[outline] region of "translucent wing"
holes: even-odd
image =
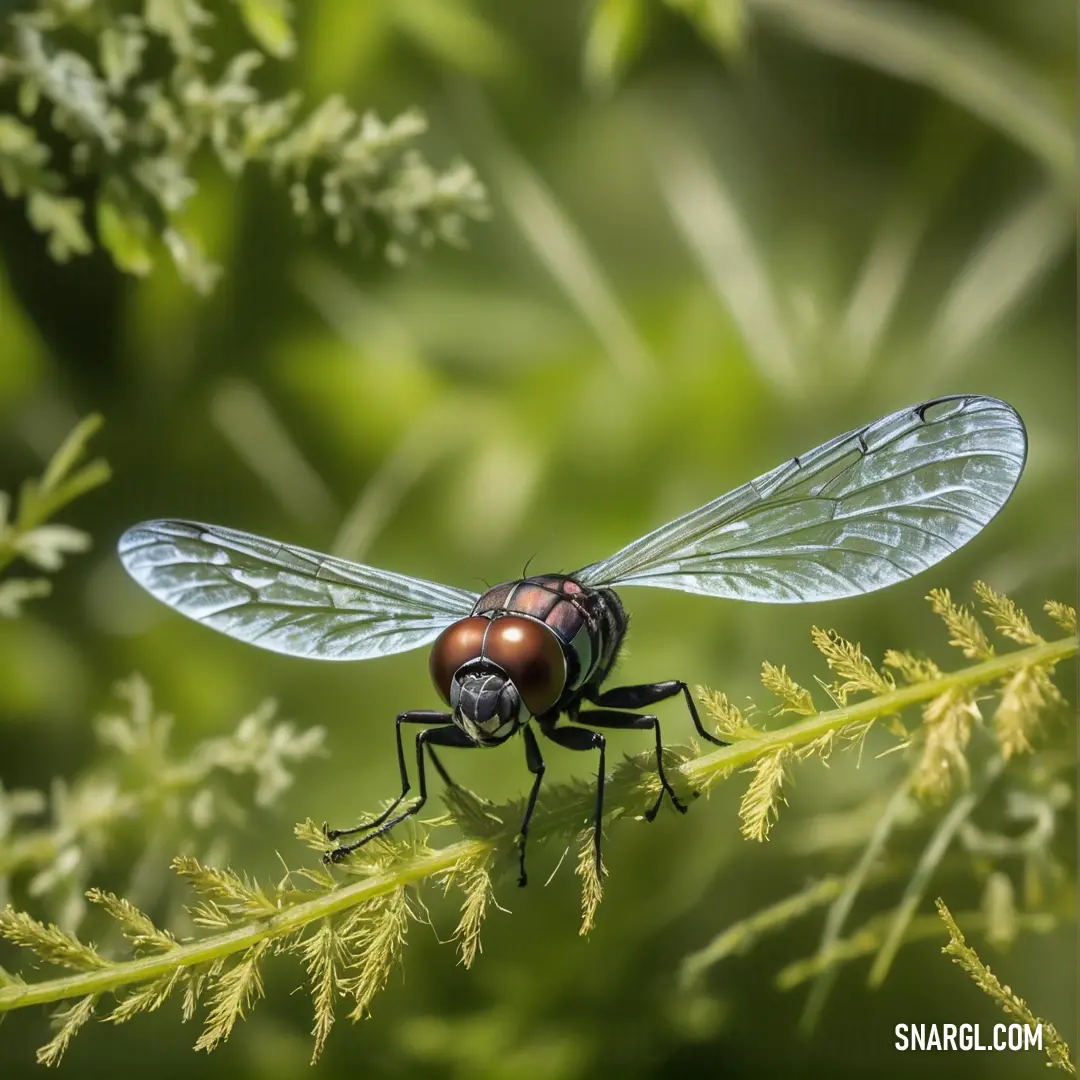
[[[230,636],[280,653],[330,660],[359,660],[413,649],[432,641],[446,626],[471,613],[477,594],[374,568],[231,529],[178,520],[159,520],[136,525],[124,533],[118,544],[119,557],[132,577],[155,597],[185,615]]]
[[[602,562],[591,564],[574,577],[594,588],[642,584],[716,596],[777,603],[820,601],[877,590],[923,571],[966,543],[992,519],[1011,495],[1026,461],[1026,433],[1019,415],[1006,403],[987,397],[957,396],[933,400],[895,413],[832,440],[638,540]]]

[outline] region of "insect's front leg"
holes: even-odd
[[[431,710],[412,710],[398,715],[395,722],[396,747],[402,788],[401,793],[378,817],[354,827],[346,829],[329,829],[325,822],[323,826],[324,835],[330,841],[376,827],[385,822],[410,791],[410,784],[404,754],[401,728],[402,724],[421,724],[429,726],[435,726],[448,723],[452,719],[450,714]],[[434,764],[445,780],[450,783],[449,779],[441,765],[432,754]]]
[[[605,781],[606,777],[606,739],[602,733],[583,727],[568,726],[564,727],[556,727],[553,723],[549,725],[541,724],[541,732],[550,740],[568,749],[579,751],[598,750],[599,754],[593,840],[595,864],[598,874],[602,869],[601,852],[601,844]]]
[[[478,745],[453,723],[445,726],[424,729],[418,734],[415,741],[419,795],[415,802],[405,810],[392,818],[385,820],[394,806],[398,805],[408,789],[407,785],[402,795],[380,818],[378,822],[366,827],[369,831],[358,840],[351,844],[339,846],[324,856],[325,862],[338,862],[376,837],[386,833],[402,821],[418,813],[428,799],[425,763],[425,746],[432,744],[450,747],[473,748]],[[350,832],[361,831],[356,828]]]
[[[525,745],[527,766],[534,778],[520,830],[519,875],[519,886],[524,887],[527,883],[527,875],[525,861],[525,850],[528,830],[535,808],[545,769],[545,764],[537,740],[530,727],[525,727],[522,732]]]
[[[639,710],[682,693],[687,707],[698,734],[710,742],[720,746],[730,745],[727,742],[706,731],[702,723],[692,696],[686,683],[681,681],[666,681],[647,684],[641,684],[614,688],[592,696],[588,699],[595,705],[618,709]]]

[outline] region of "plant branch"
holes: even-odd
[[[965,690],[994,682],[1020,669],[1055,664],[1075,655],[1078,648],[1077,637],[1065,638],[1004,654],[974,665],[825,712],[757,737],[744,739],[732,745],[683,763],[680,770],[687,781],[700,788],[740,767],[750,764],[768,752],[783,748],[797,748],[845,727],[867,724],[882,717],[897,713],[910,706],[934,699],[951,690]]]
[[[19,982],[0,986],[0,1013],[24,1007],[108,992],[167,977],[176,972],[218,962],[244,953],[263,942],[284,939],[323,919],[351,910],[426,880],[485,865],[501,849],[512,852],[516,829],[517,803],[463,819],[458,806],[455,822],[476,835],[435,850],[422,848],[419,855],[395,859],[389,868],[343,886],[330,885],[322,893],[280,893],[274,902],[277,911],[183,944],[160,955],[143,956],[92,970],[30,984]],[[713,782],[778,750],[802,747],[847,729],[863,731],[870,722],[954,690],[966,690],[1001,680],[1021,669],[1052,665],[1077,654],[1077,637],[1072,637],[1030,646],[928,680],[812,716],[772,732],[741,739],[735,744],[685,761],[668,774],[695,790],[704,790]],[[633,816],[647,802],[654,775],[646,762],[631,759],[617,770],[610,783],[610,817]],[[591,806],[592,794],[585,786],[560,790],[557,800],[537,816],[532,835],[538,839],[579,829]]]
[[[850,937],[838,939],[827,953],[819,953],[790,963],[777,974],[775,982],[779,990],[788,991],[841,965],[877,952],[885,939],[893,917],[889,913],[871,919]],[[902,936],[906,944],[939,938],[941,929],[941,919],[932,914],[917,915],[904,925]],[[1040,934],[1050,934],[1059,926],[1062,920],[1047,912],[1018,913],[1016,926],[1019,931]],[[956,917],[970,931],[985,931],[989,921],[987,915],[980,911],[970,911]]]
[[[397,866],[391,872],[375,875],[307,901],[283,908],[280,913],[183,945],[162,955],[148,956],[112,965],[95,973],[101,977],[88,980],[79,974],[32,984],[11,986],[0,989],[0,1012],[74,997],[113,991],[130,984],[149,981],[170,974],[175,970],[213,962],[245,951],[260,942],[283,937],[308,925],[437,874],[453,869],[460,863],[483,854],[485,846],[481,840],[465,840],[439,850],[428,856]]]
[[[819,958],[829,954],[837,942],[858,895],[871,871],[883,854],[890,835],[909,800],[912,777],[907,773],[890,798],[876,826],[857,863],[847,876],[843,887],[830,907],[823,929],[817,953]],[[811,1034],[823,1009],[834,980],[835,970],[829,967],[820,972],[808,996],[799,1021],[800,1032],[805,1038]]]

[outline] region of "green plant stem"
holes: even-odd
[[[790,963],[777,974],[775,982],[779,989],[788,991],[843,964],[875,953],[880,947],[892,914],[873,919],[850,937],[837,940],[828,953],[821,953]],[[914,917],[903,926],[903,940],[905,944],[939,938],[939,933],[934,924],[935,918],[940,926],[941,920],[935,915],[925,914]],[[1017,931],[1043,934],[1051,933],[1062,921],[1049,912],[1018,913],[1017,920]],[[973,911],[955,917],[969,931],[984,931],[989,923],[985,912]]]
[[[999,754],[989,759],[976,783],[969,792],[958,798],[938,825],[925,848],[894,915],[887,934],[875,959],[868,977],[868,985],[875,989],[881,986],[902,943],[907,926],[912,919],[934,872],[944,857],[957,832],[1005,768],[1006,762]]]
[[[922,682],[812,716],[757,738],[747,739],[684,763],[680,769],[684,777],[698,787],[705,786],[715,779],[752,762],[771,750],[802,746],[821,736],[848,726],[867,723],[883,716],[901,712],[904,708],[930,700],[951,689],[964,689],[994,682],[1023,667],[1055,664],[1076,654],[1079,642],[1075,636],[1006,653],[983,662]]]
[[[465,839],[414,859],[405,860],[386,873],[378,874],[281,909],[279,913],[207,936],[164,953],[111,964],[106,968],[28,984],[0,987],[0,1013],[20,1008],[111,991],[167,975],[179,967],[193,967],[243,952],[264,940],[284,937],[318,920],[485,857],[517,830],[508,828],[486,837]],[[803,719],[797,723],[684,762],[679,768],[682,780],[698,790],[780,747],[797,747],[851,725],[860,725],[935,697],[948,690],[989,684],[1024,666],[1052,665],[1077,654],[1078,638],[1072,637],[1020,649],[930,680]],[[640,795],[640,788],[612,784],[610,806],[614,812],[628,811]],[[568,816],[579,822],[589,809],[576,803],[550,808],[544,816],[560,820]],[[534,832],[542,824],[538,812]]]
[[[832,875],[816,881],[801,891],[765,908],[730,926],[714,938],[707,946],[685,956],[679,969],[679,982],[683,989],[691,989],[700,984],[709,968],[731,955],[745,952],[763,935],[777,931],[796,919],[842,895],[848,886],[848,875]],[[875,880],[888,879],[896,870],[880,867]]]
[[[312,923],[431,876],[454,868],[460,862],[482,856],[489,844],[478,840],[465,840],[445,847],[427,856],[401,864],[391,872],[373,876],[283,909],[280,913],[183,945],[166,953],[134,959],[94,971],[0,990],[0,1012],[27,1006],[116,990],[131,983],[144,982],[169,974],[177,968],[193,967],[244,951],[264,940],[282,937]]]
[[[882,855],[891,832],[909,798],[912,776],[908,773],[893,793],[873,832],[858,862],[846,878],[844,886],[828,912],[817,954],[818,958],[826,956],[832,951],[868,875]],[[835,968],[822,969],[811,989],[799,1021],[800,1032],[805,1038],[811,1035],[823,1010],[835,977]]]

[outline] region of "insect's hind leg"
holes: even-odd
[[[687,707],[698,734],[711,743],[726,747],[729,743],[706,731],[702,723],[691,693],[685,682],[675,680],[645,684],[617,687],[595,695],[589,699],[593,704],[617,709],[636,710],[644,708],[682,693]]]
[[[324,822],[323,833],[329,841],[377,827],[387,820],[408,794],[410,790],[410,783],[406,766],[402,738],[401,725],[407,723],[434,726],[451,722],[451,714],[429,710],[412,710],[398,715],[395,722],[396,747],[402,787],[401,793],[397,797],[378,817],[348,829],[329,829]],[[438,771],[445,781],[452,786],[452,782],[432,751],[432,759]]]
[[[377,827],[369,826],[370,832],[351,844],[339,846],[324,856],[325,862],[338,862],[376,837],[385,833],[407,818],[416,815],[427,801],[427,787],[425,765],[425,746],[430,743],[442,746],[464,748],[473,748],[478,745],[453,723],[445,726],[425,729],[418,734],[415,741],[419,795],[416,801],[404,811],[387,820],[381,820]],[[382,815],[382,819],[388,816],[387,812]]]
[[[614,711],[609,709],[596,709],[579,712],[575,719],[592,726],[626,730],[653,730],[655,735],[656,755],[656,771],[661,784],[661,792],[655,804],[645,814],[646,819],[651,822],[655,819],[665,794],[669,796],[674,806],[682,813],[686,813],[687,807],[678,797],[665,775],[663,763],[663,745],[659,722],[657,716]]]

